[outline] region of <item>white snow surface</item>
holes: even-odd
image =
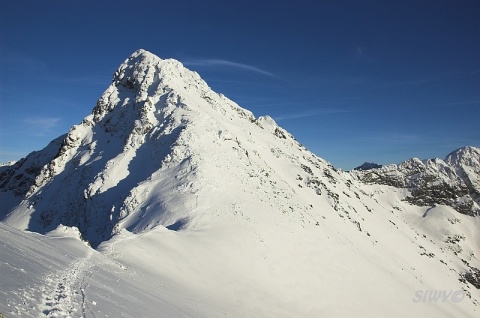
[[[163,60],[144,50],[138,50],[119,67],[110,86],[100,98],[92,114],[48,146],[11,166],[0,167],[0,219],[0,312],[9,317],[336,317],[476,317],[480,310],[480,291],[461,277],[472,268],[480,268],[479,218],[463,215],[448,206],[418,207],[403,201],[409,190],[383,185],[366,185],[350,173],[339,171],[307,150],[268,116],[258,118],[221,94],[214,93],[197,73],[187,70],[176,60]],[[478,181],[478,171],[472,171],[470,177]]]

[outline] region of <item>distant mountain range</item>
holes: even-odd
[[[335,169],[331,164],[310,152],[268,116],[258,117],[221,94],[213,92],[198,74],[187,69],[177,60],[164,60],[144,50],[137,50],[121,65],[90,115],[48,145],[13,164],[0,167],[0,219],[4,226],[46,234],[74,228],[79,237],[106,257],[147,276],[151,282],[171,277],[170,286],[185,286],[190,298],[203,305],[202,316],[226,316],[305,317],[358,315],[403,317],[407,315],[453,316],[472,315],[480,310],[480,232],[478,227],[480,208],[480,148],[466,147],[456,150],[445,159],[421,160],[414,158],[397,165],[379,165],[367,163],[350,172]],[[130,280],[139,293],[157,295],[158,305],[138,306],[138,316],[154,316],[157,309],[186,310],[188,316],[197,313],[186,298],[170,296]],[[448,301],[448,307],[417,303],[416,297],[432,290],[460,291],[465,298],[462,302]],[[116,314],[114,294],[99,310]],[[8,289],[4,295],[13,303],[22,300]],[[88,289],[80,306],[72,300],[71,307],[87,307]],[[75,288],[83,286],[79,278],[71,281]],[[107,282],[94,292],[112,288]],[[199,274],[206,285],[196,284]],[[95,274],[93,267],[88,267],[90,277]],[[43,311],[54,314],[52,308]]]
[[[438,159],[422,160],[415,158],[403,162],[398,165],[393,164],[384,166],[368,163],[363,164],[352,172],[361,182],[387,185],[399,188],[406,188],[410,190],[410,194],[405,199],[410,203],[421,206],[429,206],[440,204],[451,206],[461,213],[472,216],[479,216],[480,212],[480,149],[473,147],[463,147],[449,154],[444,160]]]

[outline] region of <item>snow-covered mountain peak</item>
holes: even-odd
[[[473,147],[467,146],[458,149],[451,153],[446,157],[445,161],[448,165],[452,166],[458,175],[462,177],[466,184],[469,188],[472,196],[480,205],[480,148]]]
[[[462,165],[463,164],[471,166],[480,166],[480,149],[475,147],[467,146],[458,149],[450,153],[445,159],[446,162],[451,165],[454,166]]]
[[[8,294],[8,307],[0,300],[0,311],[64,316],[96,314],[107,316],[158,316],[159,311],[168,316],[234,317],[247,316],[263,317],[374,316],[457,316],[478,313],[480,275],[478,219],[479,202],[475,197],[479,172],[468,154],[459,153],[448,160],[459,162],[453,166],[441,160],[412,159],[398,165],[389,165],[362,171],[342,172],[307,150],[269,116],[255,118],[252,113],[222,95],[211,90],[198,74],[187,69],[178,61],[161,59],[145,50],[137,50],[121,65],[90,115],[45,147],[10,166],[0,166],[0,240],[7,243],[0,256],[8,262],[0,271],[8,272],[7,289],[0,291],[0,297]],[[425,304],[425,297],[433,289],[459,294],[463,300],[461,304],[452,296],[448,302]],[[52,236],[69,236],[73,233],[94,246],[95,252],[81,243],[80,253],[71,252],[72,239],[63,243]],[[34,281],[21,281],[24,293],[10,292],[17,277],[25,277],[25,270]],[[42,233],[48,236],[12,231],[10,227]],[[42,297],[40,306],[30,306],[29,301]],[[56,253],[61,266],[48,262]],[[78,256],[71,264],[68,260],[72,253]]]
[[[173,59],[162,59],[147,51],[141,49],[136,51],[119,66],[114,75],[112,84],[100,98],[93,112],[95,122],[100,121],[106,113],[112,111],[113,107],[123,107],[127,105],[140,109],[139,114],[169,112],[165,107],[183,108],[190,111],[206,113],[213,108],[225,115],[229,112],[254,120],[253,114],[239,106],[221,94],[214,93],[206,82],[195,72],[185,68],[181,62]],[[201,97],[201,102],[197,101],[197,97]]]
[[[192,82],[206,87],[206,83],[202,81],[198,74],[187,69],[179,61],[172,59],[163,59],[145,50],[141,49],[136,51],[122,63],[115,73],[113,81],[116,85],[121,85],[130,89],[135,89],[138,91],[145,91],[153,84],[159,81],[167,82],[170,80],[176,82],[167,84],[186,84],[180,82]]]
[[[114,81],[101,96],[92,112],[78,125],[73,126],[66,136],[61,136],[44,150],[29,156],[14,166],[2,172],[1,188],[16,193],[17,199],[4,206],[3,215],[13,208],[16,212],[9,215],[8,222],[17,227],[43,232],[51,230],[60,224],[78,227],[85,239],[95,245],[108,238],[121,228],[139,232],[161,224],[165,226],[179,222],[185,225],[187,219],[192,220],[200,214],[191,212],[193,194],[186,195],[178,189],[189,189],[194,193],[214,184],[219,188],[225,185],[218,181],[227,173],[239,179],[267,170],[270,176],[275,169],[266,158],[272,157],[295,162],[300,170],[306,166],[297,159],[304,156],[314,157],[268,116],[257,120],[252,114],[221,94],[213,92],[198,74],[187,69],[179,61],[162,59],[144,50],[137,50],[115,72]],[[62,189],[64,200],[59,200],[56,192]],[[325,162],[315,157],[316,165]],[[200,203],[202,196],[194,200]],[[292,151],[301,152],[293,156]],[[65,189],[64,184],[73,185]]]

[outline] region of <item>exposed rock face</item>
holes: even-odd
[[[12,191],[17,196],[22,199],[26,198],[33,189],[39,186],[50,173],[48,165],[55,157],[58,153],[62,145],[62,142],[66,135],[62,135],[54,140],[45,148],[41,151],[33,152],[26,157],[10,165],[0,166],[0,191]]]

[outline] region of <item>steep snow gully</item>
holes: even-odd
[[[0,312],[8,317],[247,317],[476,317],[480,310],[480,148],[466,147],[456,150],[444,159],[421,160],[414,158],[398,165],[364,165],[361,171],[343,172],[309,151],[269,116],[258,117],[221,94],[213,92],[198,74],[187,69],[179,61],[162,59],[144,50],[137,50],[121,65],[90,115],[45,147],[10,165],[0,166]]]

